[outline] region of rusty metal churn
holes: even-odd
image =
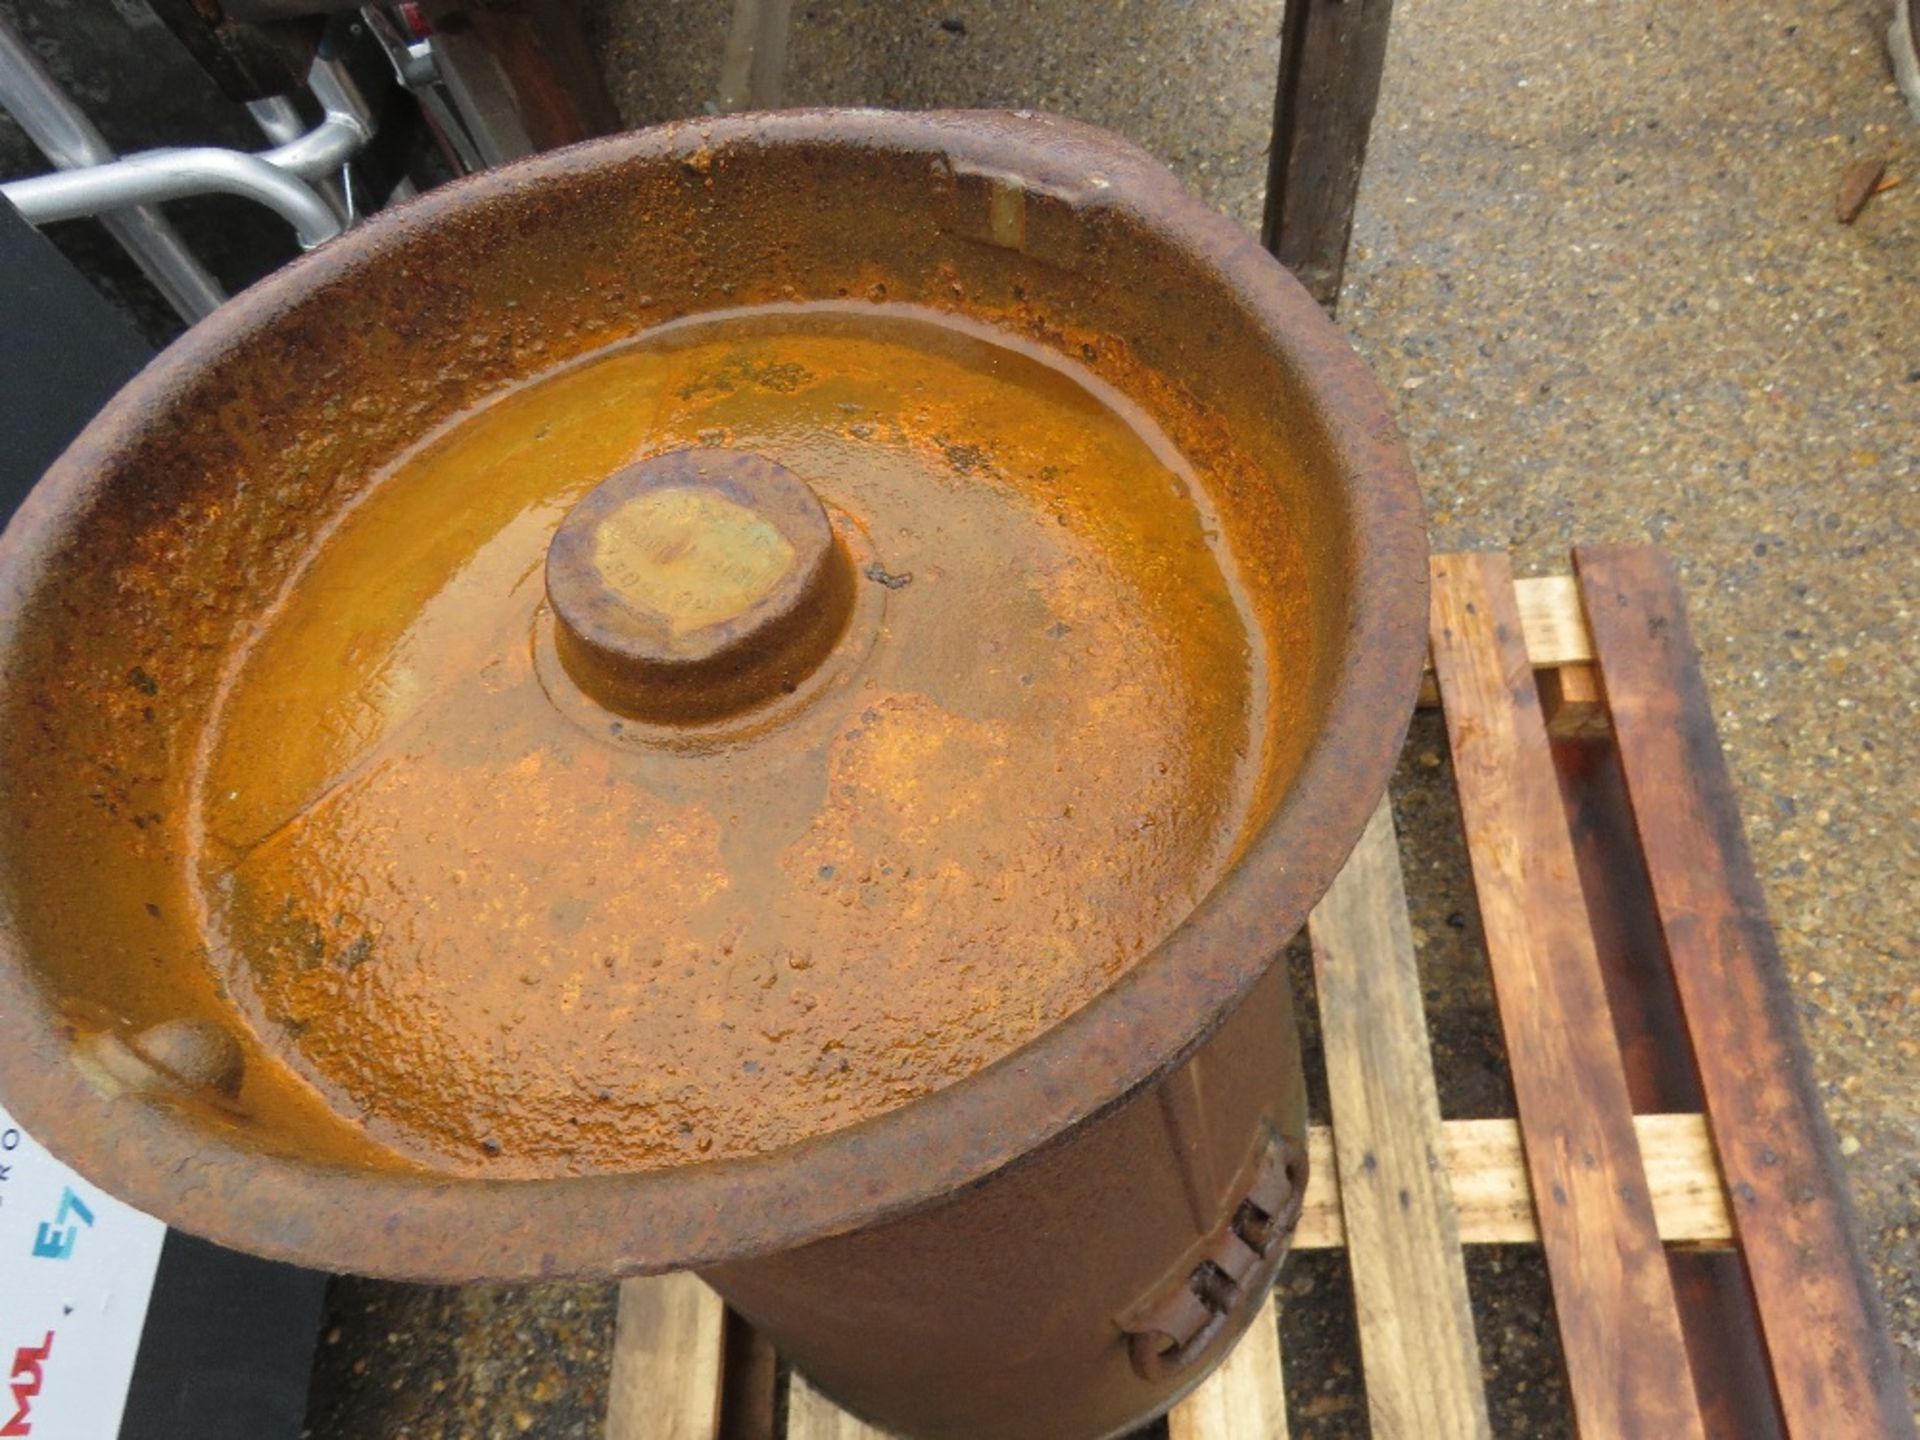
[[[1092,1437],[1125,1431],[1194,1385],[1250,1319],[1284,1252],[1305,1182],[1303,1086],[1282,952],[1379,802],[1414,700],[1424,651],[1424,541],[1415,488],[1379,392],[1327,320],[1272,260],[1134,148],[1085,127],[1028,115],[803,113],[680,124],[544,156],[439,190],[318,250],[198,325],[121,394],[37,487],[0,542],[0,1084],[7,1107],[85,1175],[171,1223],[243,1249],[321,1267],[445,1282],[698,1270],[820,1387],[881,1427],[925,1437]]]

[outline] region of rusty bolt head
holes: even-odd
[[[569,676],[599,703],[621,714],[658,721],[697,722],[750,708],[797,684],[817,666],[843,632],[852,598],[851,566],[818,499],[799,476],[759,454],[700,447],[668,453],[618,471],[590,492],[565,518],[548,551],[545,586],[556,620],[556,644]]]

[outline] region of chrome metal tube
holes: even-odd
[[[0,184],[0,192],[34,225],[87,216],[132,205],[149,204],[211,192],[239,195],[267,205],[291,224],[302,247],[310,249],[342,232],[342,223],[307,181],[259,156],[221,148],[207,147],[146,152],[107,163]]]
[[[0,19],[0,104],[53,164],[64,170],[111,162],[116,158],[104,139],[13,28]],[[197,259],[163,215],[151,206],[141,205],[100,215],[103,226],[128,253],[175,311],[190,322],[210,313],[226,298],[220,285]]]
[[[155,150],[117,159],[78,107],[64,94],[18,35],[0,22],[0,100],[61,170],[0,185],[0,192],[32,224],[97,215],[119,236],[121,228],[161,227],[190,266],[199,267],[158,212],[146,208],[159,201],[212,192],[240,195],[267,205],[292,225],[303,249],[339,234],[352,217],[348,192],[341,186],[338,205],[330,204],[308,181],[325,183],[372,139],[371,110],[343,67],[330,60],[315,61],[308,83],[326,113],[320,124],[302,135],[298,108],[283,97],[254,102],[249,111],[268,137],[283,142],[260,155],[213,147]],[[191,286],[171,287],[148,268],[171,302],[191,319],[208,312],[224,298],[207,275],[208,292],[195,295]]]
[[[0,102],[53,164],[62,169],[101,163],[115,158],[102,137],[57,83],[34,52],[11,26],[0,20]]]
[[[309,68],[308,87],[323,109],[322,122],[309,131],[298,107],[283,97],[249,103],[249,111],[275,146],[260,157],[312,182],[343,223],[350,226],[357,218],[348,163],[374,136],[373,110],[344,65],[336,59],[318,57]]]
[[[304,179],[315,180],[337,171],[373,138],[372,110],[337,60],[315,60],[308,74],[308,86],[325,111],[322,122],[308,132],[261,154],[260,158]]]
[[[285,96],[274,96],[247,102],[248,112],[268,140],[276,145],[288,143],[300,137],[308,127],[297,106]]]
[[[304,140],[309,128],[298,106],[284,95],[248,102],[248,111],[274,147],[283,148]],[[351,225],[355,219],[344,161],[338,173],[302,176],[313,180],[317,191],[343,223]],[[303,146],[296,155],[312,147]]]
[[[334,173],[364,147],[371,135],[352,116],[330,115],[321,124],[292,141],[260,153],[257,158],[302,179],[316,180]]]

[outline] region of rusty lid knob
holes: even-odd
[[[600,704],[623,715],[655,721],[691,723],[739,712],[793,689],[830,651],[846,624],[854,590],[851,566],[817,497],[797,475],[765,457],[745,451],[698,447],[664,454],[620,470],[592,490],[565,517],[548,550],[545,587],[555,615],[557,651],[570,677]]]

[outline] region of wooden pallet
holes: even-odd
[[[1672,565],[1653,548],[1577,549],[1576,577],[1513,580],[1503,554],[1435,557],[1430,702],[1444,706],[1466,839],[1519,1112],[1516,1120],[1443,1120],[1439,1112],[1393,821],[1385,803],[1309,924],[1333,1124],[1311,1134],[1312,1179],[1295,1245],[1348,1248],[1371,1426],[1375,1438],[1491,1435],[1462,1245],[1531,1242],[1544,1249],[1577,1429],[1583,1437],[1789,1437],[1793,1440],[1914,1436],[1912,1419],[1861,1251],[1746,846]],[[608,1440],[773,1440],[773,1356],[695,1278],[628,1281],[621,1289]],[[1277,1324],[1266,1313],[1213,1377],[1169,1416],[1171,1440],[1273,1440],[1287,1434]],[[786,1440],[867,1440],[880,1434],[843,1413],[795,1376],[786,1395]]]

